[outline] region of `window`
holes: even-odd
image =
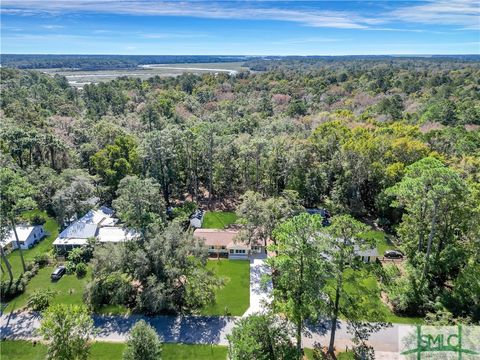
[[[233,254],[234,252],[234,250],[232,249],[230,249],[230,254]]]
[[[237,254],[245,254],[246,250],[238,249],[236,249],[235,252]]]
[[[210,250],[214,250],[215,248],[215,246],[210,246],[209,248]]]
[[[226,246],[221,246],[221,249],[224,250],[226,249]]]

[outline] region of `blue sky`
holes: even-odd
[[[199,1],[63,0],[2,0],[1,11],[1,53],[80,54],[181,54],[207,55],[211,54],[234,55],[338,55],[361,54],[480,54],[480,0],[388,1],[226,1],[209,2]]]

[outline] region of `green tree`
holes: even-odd
[[[0,196],[1,200],[0,204],[0,217],[7,219],[14,234],[18,250],[20,254],[23,270],[25,273],[26,267],[21,246],[16,229],[16,219],[20,212],[34,208],[36,204],[32,197],[35,195],[36,191],[34,187],[22,176],[13,170],[8,168],[2,168],[0,171]]]
[[[231,360],[288,360],[296,357],[296,350],[290,339],[291,337],[291,326],[285,321],[278,317],[268,314],[253,314],[241,319],[236,322],[231,334],[227,336],[229,344],[228,355]]]
[[[47,359],[77,360],[85,360],[89,357],[90,341],[94,333],[94,323],[86,307],[78,305],[72,305],[58,304],[50,307],[44,312],[38,332],[48,344]]]
[[[139,320],[132,328],[128,336],[125,349],[123,355],[123,360],[162,360],[162,341],[161,339],[153,327],[145,322],[144,320]]]
[[[144,235],[149,226],[155,223],[163,223],[166,217],[165,208],[165,203],[162,197],[158,184],[151,178],[141,179],[135,176],[128,176],[120,181],[117,192],[117,198],[112,203],[120,219],[128,226],[138,230]]]
[[[329,344],[328,352],[333,355],[338,318],[341,310],[341,304],[340,300],[344,293],[345,270],[349,267],[353,267],[357,260],[356,250],[364,248],[366,244],[360,239],[360,234],[366,231],[367,227],[348,215],[342,215],[333,218],[331,226],[327,227],[328,235],[323,237],[324,247],[329,250],[325,253],[330,270],[329,273],[333,274],[334,287],[334,294],[331,298],[330,305],[332,319],[331,322],[331,334]],[[346,314],[345,310],[342,314]]]
[[[301,357],[302,332],[307,321],[317,319],[325,309],[325,303],[323,293],[323,289],[326,283],[326,276],[325,265],[321,256],[314,256],[325,252],[321,242],[317,242],[317,236],[322,228],[322,218],[318,215],[302,214],[289,219],[277,226],[273,233],[277,243],[269,248],[277,252],[277,256],[272,257],[267,260],[272,269],[274,286],[272,307],[275,312],[283,313],[296,327],[295,335],[296,341],[297,356]]]

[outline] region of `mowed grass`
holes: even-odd
[[[26,263],[33,260],[37,254],[42,254],[51,250],[53,241],[55,240],[58,235],[59,226],[56,220],[50,217],[44,212],[38,210],[34,210],[23,213],[21,216],[27,220],[37,214],[43,215],[47,220],[45,224],[43,225],[44,229],[49,235],[32,248],[27,250],[23,250],[23,255]],[[23,270],[20,256],[20,252],[18,249],[6,256],[11,265],[14,278],[16,278],[22,274]],[[2,258],[2,265],[6,271],[2,273],[2,280],[8,279],[8,275]]]
[[[234,316],[242,316],[248,308],[250,303],[250,267],[249,261],[243,260],[229,260],[223,259],[221,260],[209,260],[207,266],[212,271],[219,276],[225,279],[225,285],[216,292],[216,303],[202,310],[202,315],[217,315],[222,316],[227,314]]]
[[[376,244],[376,247],[378,252],[378,256],[381,258],[386,250],[395,249],[395,245],[390,242],[387,237],[385,233],[381,231],[371,230],[361,235],[364,237],[364,238],[370,240]]]
[[[236,213],[232,212],[225,212],[211,211],[207,211],[204,216],[202,228],[211,229],[224,229],[230,225],[235,223],[237,219]]]
[[[190,360],[225,360],[227,355],[227,350],[226,346],[206,345],[168,344],[163,344],[162,360],[177,360],[181,359]],[[45,345],[41,344],[32,345],[33,343],[26,341],[12,341],[8,340],[0,343],[0,359],[23,360],[42,360],[46,358],[47,349]],[[89,357],[90,360],[121,360],[125,345],[124,343],[95,342],[92,346]]]
[[[349,360],[354,359],[354,355],[353,352],[347,351],[349,352],[342,352],[337,354],[337,360]],[[304,351],[305,355],[308,360],[314,360],[313,349],[310,349],[306,348]]]
[[[25,307],[29,297],[35,290],[48,288],[56,292],[50,303],[53,304],[83,304],[83,293],[86,285],[91,277],[91,269],[88,267],[87,273],[85,277],[78,279],[75,274],[69,275],[65,275],[59,280],[55,282],[51,281],[50,276],[55,267],[48,266],[47,267],[40,269],[37,275],[32,278],[27,285],[24,293],[9,302],[4,311],[8,312]]]

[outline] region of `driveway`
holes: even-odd
[[[271,281],[264,283],[263,278],[265,275],[270,274],[270,267],[265,262],[267,255],[263,254],[255,257],[250,260],[250,306],[245,313],[244,317],[257,312],[264,312],[267,307],[266,305],[271,302],[272,286]]]

